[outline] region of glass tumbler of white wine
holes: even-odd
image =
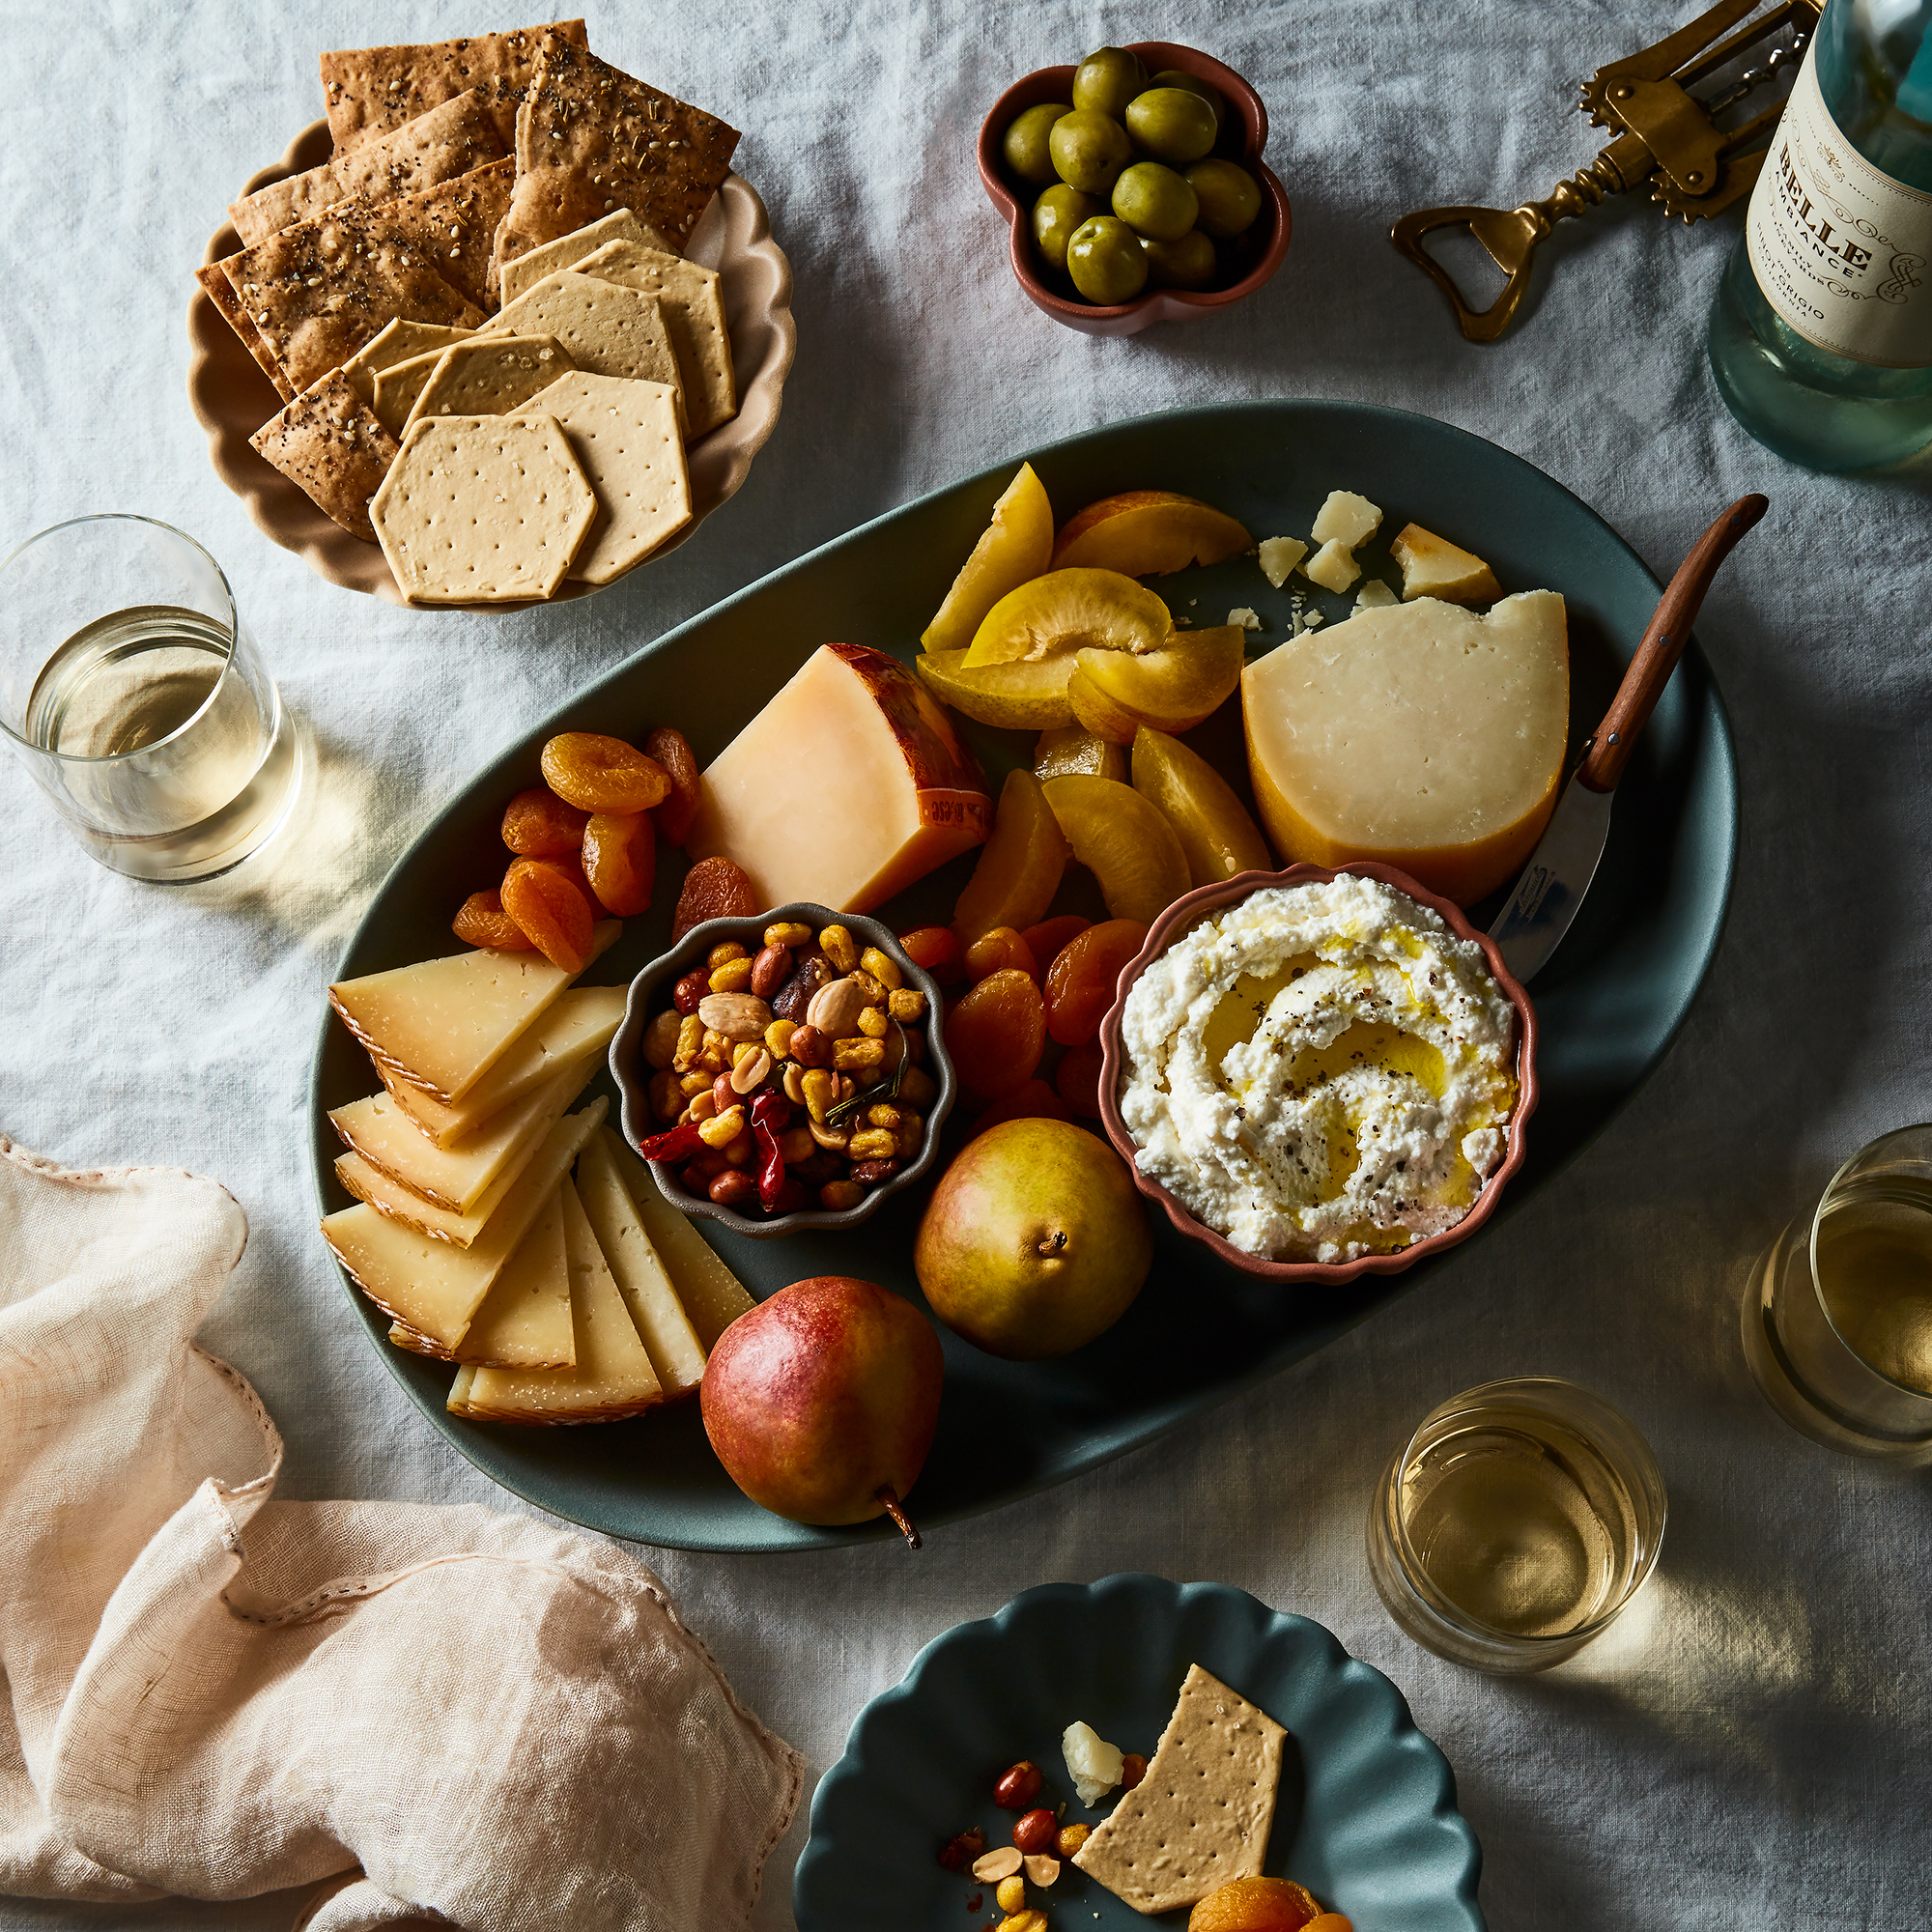
[[[1532,1673],[1567,1660],[1608,1627],[1640,1589],[1656,1563],[1665,1527],[1666,1497],[1656,1460],[1636,1427],[1610,1404],[1574,1383],[1552,1378],[1491,1382],[1456,1396],[1431,1411],[1391,1462],[1378,1487],[1368,1521],[1368,1558],[1373,1580],[1393,1620],[1419,1645],[1452,1662],[1498,1673]]]
[[[26,540],[0,566],[0,732],[85,848],[111,869],[147,880],[183,883],[225,872],[258,850],[287,819],[300,788],[302,738],[261,662],[222,571],[199,544],[164,524],[131,515],[100,515],[66,522]]]
[[[1887,1134],[1858,1151],[1833,1176],[1812,1212],[1796,1217],[1774,1241],[1748,1280],[1740,1315],[1747,1364],[1772,1407],[1800,1433],[1839,1451],[1913,1465],[1932,1464],[1932,1125],[1915,1125]]]

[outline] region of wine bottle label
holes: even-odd
[[[1873,365],[1901,368],[1932,366],[1932,198],[1882,173],[1858,152],[1832,117],[1815,77],[1817,42],[1813,41],[1751,194],[1747,220],[1747,255],[1759,287],[1774,309],[1796,332],[1825,350]]]

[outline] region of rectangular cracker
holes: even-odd
[[[326,514],[352,534],[373,543],[376,539],[368,508],[400,447],[395,438],[373,414],[343,372],[332,371],[291,402],[249,439],[252,445],[265,460],[298,483]]]
[[[416,402],[445,352],[439,347],[375,372],[372,411],[390,432],[400,437],[407,426]]]
[[[571,566],[569,577],[597,584],[608,583],[643,560],[689,524],[693,510],[688,471],[677,417],[675,393],[668,385],[579,371],[562,376],[529,401],[529,412],[549,414],[559,423],[599,501],[600,514]]]
[[[460,177],[370,206],[368,219],[370,230],[414,245],[443,277],[481,311],[492,312],[497,306],[493,253],[495,235],[508,204],[514,179],[514,161],[506,156]]]
[[[1287,1732],[1283,1725],[1196,1664],[1191,1664],[1175,1708],[1141,1782],[1124,1796],[1074,1855],[1072,1862],[1137,1911],[1151,1916],[1193,1904],[1220,1885],[1261,1872],[1272,1821]]]
[[[323,52],[320,63],[327,114],[337,154],[351,153],[465,91],[476,90],[499,133],[506,153],[514,143],[515,115],[546,35],[582,47],[588,46],[583,20],[570,19],[514,31],[429,43],[401,44]]]
[[[230,205],[229,213],[244,248],[254,246],[296,221],[311,218],[345,199],[385,200],[462,176],[506,154],[506,144],[473,90],[458,96],[350,156],[337,156],[319,167],[273,184]]]
[[[205,265],[194,272],[198,284],[228,324],[285,403],[293,400],[296,392],[253,320],[243,308],[220,263]]]
[[[576,270],[657,297],[678,363],[690,438],[695,440],[738,413],[738,402],[719,274],[696,264],[627,240],[611,242],[578,263]]]
[[[679,421],[684,419],[680,379],[668,329],[658,298],[566,269],[552,275],[501,310],[480,333],[550,334],[559,341],[576,368],[598,374],[663,383],[679,389]]]
[[[497,239],[498,266],[625,206],[681,251],[726,173],[740,134],[721,120],[617,70],[582,49],[553,41],[544,47],[519,114],[516,134],[518,183]]]
[[[474,337],[442,352],[405,420],[404,435],[416,419],[432,415],[474,416],[512,413],[572,368],[571,360],[553,336],[490,335]]]
[[[500,267],[500,299],[507,303],[552,273],[579,265],[584,258],[614,241],[627,241],[676,255],[665,238],[644,226],[628,208],[621,208],[583,227],[532,249]]]
[[[342,365],[341,371],[367,406],[374,406],[377,373],[399,363],[442,349],[472,335],[474,330],[397,319],[391,321]]]

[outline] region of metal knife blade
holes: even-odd
[[[1584,784],[1579,774],[1571,778],[1541,838],[1502,912],[1490,930],[1512,976],[1525,984],[1547,962],[1567,930],[1592,882],[1607,838],[1614,792],[1594,790]]]

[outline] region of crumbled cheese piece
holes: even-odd
[[[1311,530],[1314,541],[1320,544],[1338,543],[1350,552],[1357,549],[1377,531],[1382,517],[1381,509],[1358,494],[1333,490],[1326,497]]]
[[[1279,589],[1307,554],[1310,546],[1297,539],[1287,537],[1273,537],[1261,541],[1258,552],[1260,565],[1272,586]]]
[[[1074,1721],[1063,1734],[1063,1754],[1080,1804],[1091,1808],[1098,1799],[1121,1782],[1124,1755],[1114,1746],[1104,1741],[1084,1721]]]
[[[1305,573],[1311,581],[1324,588],[1338,593],[1347,589],[1362,574],[1349,547],[1330,538],[1304,566]]]
[[[1357,593],[1354,608],[1355,611],[1390,607],[1401,601],[1396,592],[1383,581],[1370,578],[1364,582]]]
[[[1259,613],[1251,609],[1242,607],[1230,610],[1226,621],[1229,626],[1238,626],[1245,630],[1258,630],[1262,627]]]

